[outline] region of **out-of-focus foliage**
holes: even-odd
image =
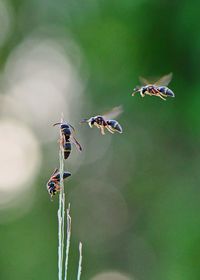
[[[200,40],[199,1],[134,0],[84,0],[55,0],[0,0],[0,99],[0,131],[0,235],[1,239],[0,262],[0,279],[32,279],[57,279],[57,217],[58,197],[50,201],[45,185],[54,168],[58,166],[58,130],[51,125],[59,120],[63,111],[66,120],[76,127],[77,136],[84,148],[82,155],[74,148],[65,168],[73,174],[66,183],[67,201],[71,203],[72,227],[72,242],[69,267],[70,279],[75,279],[78,259],[78,240],[83,241],[83,268],[82,279],[103,280],[161,280],[183,280],[200,278],[199,258],[200,220],[200,177],[199,173],[200,155],[199,151],[200,121],[199,109],[200,101],[199,63]],[[154,97],[131,97],[132,90],[138,83],[138,76],[159,77],[172,71],[174,75],[170,87],[176,93],[176,98],[165,101]],[[122,103],[125,112],[118,119],[124,130],[123,134],[101,136],[98,130],[78,124],[81,119],[104,112]]]

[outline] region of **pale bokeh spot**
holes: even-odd
[[[0,184],[0,205],[9,202],[13,199],[22,194],[23,191],[28,189],[31,187],[33,179],[40,167],[41,163],[41,153],[39,145],[37,140],[32,132],[29,128],[25,126],[21,123],[11,119],[4,119],[0,121],[0,129],[1,133],[0,142]]]
[[[51,38],[41,38],[35,35],[35,37],[31,37],[27,39],[14,49],[9,57],[5,67],[4,76],[4,85],[7,98],[3,108],[3,114],[18,119],[22,120],[31,125],[40,136],[40,141],[51,141],[56,131],[50,128],[53,122],[58,122],[63,111],[65,120],[69,121],[73,119],[77,119],[80,111],[82,90],[82,83],[76,71],[75,67],[72,63],[63,45]]]
[[[97,275],[90,279],[93,280],[135,280],[133,279],[137,280],[136,279],[132,277],[131,279],[130,277],[123,275],[125,274],[122,274],[118,272],[103,272],[105,273],[101,273]]]

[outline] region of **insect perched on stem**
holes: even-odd
[[[56,123],[52,126],[60,125],[60,144],[63,150],[64,158],[65,159],[67,159],[69,156],[71,152],[71,143],[75,144],[75,145],[79,151],[82,151],[82,147],[81,146],[74,136],[75,132],[75,130],[73,126],[66,122],[58,122],[60,123]]]
[[[172,90],[170,90],[167,86],[170,82],[172,78],[172,73],[170,73],[164,76],[154,83],[150,83],[144,78],[143,77],[139,77],[142,86],[138,86],[135,88],[134,89],[132,95],[133,96],[135,95],[138,91],[143,98],[146,94],[147,95],[153,96],[151,95],[157,96],[164,100],[166,100],[166,97],[175,97],[175,95]]]
[[[51,197],[52,198],[56,193],[60,191],[60,173],[58,169],[59,168],[56,168],[50,178],[48,182],[47,183],[47,188],[48,192]],[[63,179],[67,178],[67,177],[71,176],[71,173],[69,172],[64,172],[63,175]]]
[[[92,117],[88,119],[84,119],[79,123],[88,123],[91,128],[94,126],[95,126],[100,129],[102,135],[106,134],[105,133],[104,128],[106,128],[109,132],[113,134],[114,132],[123,133],[121,125],[115,120],[112,119],[115,118],[121,114],[123,112],[122,107],[123,106],[117,106],[119,107],[114,107],[111,111],[103,115],[99,115]]]

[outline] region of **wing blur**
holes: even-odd
[[[117,118],[123,111],[123,107],[120,105],[121,106],[114,107],[112,110],[105,114],[103,116],[104,119],[108,120]]]
[[[170,73],[166,75],[165,75],[155,82],[150,82],[146,79],[145,78],[140,76],[139,78],[140,82],[143,86],[148,85],[164,86],[167,86],[170,82],[172,78],[172,75],[174,74]]]
[[[148,80],[143,77],[142,78],[140,75],[139,80],[142,86],[143,84],[143,86],[151,84]]]
[[[172,78],[172,75],[174,74],[170,73],[164,76],[154,83],[156,86],[168,86],[168,85],[170,82]]]

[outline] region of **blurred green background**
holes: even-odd
[[[74,175],[66,182],[67,202],[71,202],[72,234],[69,269],[69,279],[76,279],[79,240],[83,241],[83,280],[172,280],[200,279],[200,217],[199,191],[200,175],[199,171],[200,117],[199,113],[200,97],[199,69],[200,59],[200,40],[199,1],[135,0],[98,0],[58,0],[0,0],[0,132],[0,236],[1,240],[0,259],[0,280],[37,279],[57,280],[57,218],[58,196],[51,202],[45,187],[54,168],[59,165],[57,140],[59,135],[58,128],[53,128],[51,124],[58,121],[63,111],[66,120],[76,127],[77,137],[84,149],[81,154],[73,147],[72,153],[64,168]],[[131,97],[132,90],[138,83],[138,76],[158,77],[173,71],[173,79],[169,87],[176,93],[176,98],[165,101],[155,97]],[[121,104],[125,111],[118,119],[124,130],[124,135],[117,134],[101,136],[99,130],[79,125],[80,120],[106,111]]]

